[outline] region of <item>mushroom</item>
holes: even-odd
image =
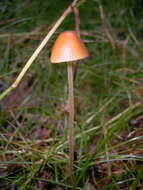
[[[74,174],[73,176],[74,169],[74,165],[73,167],[74,161],[74,128],[74,101],[73,82],[73,65],[75,61],[86,58],[89,55],[87,50],[83,43],[75,31],[63,31],[58,37],[55,42],[52,50],[51,57],[50,59],[52,63],[61,63],[65,62],[67,63],[68,81],[68,104],[69,108],[68,129],[68,133],[69,153],[69,168],[71,176],[71,181],[73,185],[74,183]]]

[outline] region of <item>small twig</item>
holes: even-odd
[[[78,1],[79,0],[74,0],[72,4],[66,9],[62,15],[57,21],[52,28],[48,33],[46,37],[45,37],[41,43],[35,51],[27,62],[22,70],[18,76],[13,84],[0,95],[0,100],[1,100],[9,93],[15,88],[16,88],[29,68],[32,64],[33,62],[39,54],[41,51],[45,46],[51,37],[55,32],[60,25],[69,14],[72,10],[72,7],[76,6],[76,5]]]
[[[79,37],[80,37],[80,18],[78,9],[77,9],[74,5],[73,10],[75,17],[75,30]],[[76,79],[76,78],[78,70],[78,65],[77,64],[72,68],[74,68],[73,72],[74,78],[74,82]]]
[[[78,9],[75,7],[73,7],[73,11],[75,16],[75,30],[79,37],[80,37],[80,18]],[[76,78],[78,70],[78,66],[76,63],[73,68],[73,76],[74,74],[73,78],[74,76],[74,80],[75,82]]]
[[[111,43],[112,47],[115,48],[115,41],[112,36],[109,29],[107,22],[106,22],[104,10],[102,4],[101,5],[100,1],[98,1],[99,7],[100,16],[103,23],[104,30],[106,34],[108,39]]]
[[[76,32],[80,37],[80,18],[78,9],[77,9],[74,5],[73,10],[75,17],[75,28]]]

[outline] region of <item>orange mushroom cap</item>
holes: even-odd
[[[88,56],[89,56],[88,52],[85,46],[75,31],[65,31],[60,34],[56,40],[52,50],[50,61],[53,63],[67,62],[74,61],[86,58]]]

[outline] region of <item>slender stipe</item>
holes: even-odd
[[[75,177],[73,173],[74,173],[74,99],[73,82],[73,65],[72,63],[68,63],[68,68],[67,66],[68,72],[68,96],[69,110],[68,127],[68,134],[69,150],[69,168],[71,176],[71,181],[72,185],[75,185]]]

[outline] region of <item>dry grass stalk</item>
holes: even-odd
[[[72,10],[72,7],[76,6],[76,5],[78,1],[79,0],[74,0],[70,6],[66,9],[62,15],[57,21],[52,28],[48,33],[46,36],[35,51],[34,52],[27,62],[22,70],[18,76],[13,84],[0,95],[0,100],[1,100],[14,89],[16,88],[26,73],[29,68],[32,64],[41,51],[45,46],[54,33],[64,20],[69,14]]]

